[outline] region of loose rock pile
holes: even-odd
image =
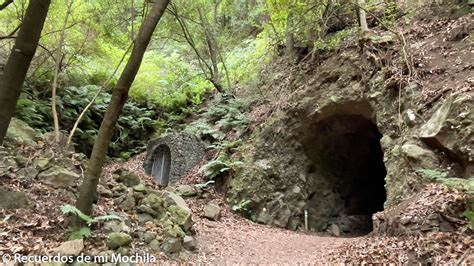
[[[374,233],[381,235],[410,235],[433,231],[449,232],[456,231],[468,225],[468,221],[461,214],[469,208],[468,205],[469,195],[458,190],[450,189],[445,186],[441,185],[432,184],[417,194],[397,205],[382,212],[376,213],[373,217]]]
[[[62,145],[54,144],[51,137],[33,134],[33,130],[20,121],[16,125],[14,133],[0,149],[0,178],[4,187],[0,187],[0,220],[6,218],[0,223],[6,234],[0,234],[0,244],[8,243],[3,250],[0,246],[0,255],[14,251],[32,255],[59,254],[76,256],[80,253],[92,256],[102,255],[111,258],[113,253],[124,256],[147,253],[152,254],[159,260],[165,260],[169,257],[180,260],[188,258],[197,246],[192,227],[194,223],[191,211],[181,196],[171,191],[162,190],[149,178],[129,168],[118,168],[108,173],[107,168],[98,187],[93,217],[100,215],[116,215],[122,219],[99,223],[92,226],[92,235],[84,240],[65,241],[69,236],[69,219],[59,210],[63,204],[74,204],[85,168],[86,156],[70,150],[64,150]],[[34,221],[35,230],[28,230],[32,234],[27,239],[11,237],[23,228],[24,219]],[[195,196],[198,192],[194,187],[190,186],[179,193],[185,196]],[[42,246],[32,245],[36,242],[45,242]],[[44,234],[49,235],[47,243],[43,240]],[[41,228],[47,224],[48,231]]]
[[[469,195],[462,191],[451,189],[439,184],[431,184],[410,198],[395,206],[373,216],[374,228],[374,233],[362,239],[356,243],[346,245],[331,254],[331,261],[341,263],[399,263],[403,264],[422,263],[430,263],[439,264],[452,263],[466,265],[474,264],[474,248],[474,235],[467,218],[462,216],[463,211],[468,209]]]

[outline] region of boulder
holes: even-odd
[[[14,118],[12,118],[7,131],[6,138],[18,143],[25,145],[34,145],[36,144],[34,140],[36,133],[34,129],[30,127],[27,123],[21,120]]]
[[[132,187],[140,184],[140,178],[134,173],[130,171],[122,169],[118,169],[114,174],[117,176],[115,176],[118,182],[120,182],[129,187]]]
[[[59,247],[55,248],[52,253],[55,254],[59,254],[63,256],[77,256],[83,251],[84,247],[83,239],[79,239],[77,240],[73,240],[62,243]]]
[[[36,166],[41,170],[45,170],[48,166],[51,160],[50,158],[42,157],[41,157],[36,160]]]
[[[329,232],[333,235],[335,236],[339,236],[341,235],[341,231],[338,225],[334,224],[331,224],[329,228]]]
[[[163,243],[161,246],[161,250],[166,253],[169,254],[179,252],[182,248],[182,246],[181,239],[177,238],[167,238]]]
[[[28,158],[24,157],[26,156],[20,155],[16,155],[14,158],[15,161],[19,167],[25,167],[28,162]]]
[[[150,248],[154,251],[158,252],[161,251],[160,241],[156,239],[153,239],[149,244]]]
[[[173,237],[182,238],[186,236],[185,232],[183,230],[180,226],[176,225],[173,226],[167,229],[165,234],[169,237]]]
[[[9,174],[11,170],[15,170],[18,169],[18,165],[14,158],[7,156],[3,156],[5,155],[1,154],[2,156],[0,159],[0,176]]]
[[[113,220],[115,221],[107,221],[104,225],[104,230],[107,232],[122,232],[129,233],[130,231],[130,227],[128,226],[123,222]]]
[[[136,205],[135,198],[131,196],[129,196],[125,198],[125,199],[122,203],[121,202],[119,206],[122,210],[126,211],[129,211],[135,208]]]
[[[149,207],[153,210],[155,211],[154,213],[150,213],[151,215],[155,215],[154,214],[156,211],[157,213],[160,213],[164,211],[165,206],[165,200],[157,195],[155,194],[151,194],[142,200],[142,204],[145,206]]]
[[[29,204],[27,195],[23,192],[11,191],[5,188],[1,187],[0,188],[0,209],[19,209],[26,208]]]
[[[474,154],[471,149],[474,145],[474,125],[472,122],[474,119],[474,100],[472,95],[467,94],[465,95],[451,96],[436,110],[428,121],[420,127],[419,134],[420,139],[433,148],[438,149],[446,153],[453,160],[458,162],[465,168],[473,169],[469,172],[465,173],[466,177],[470,177],[473,173]]]
[[[80,176],[74,172],[60,166],[55,166],[50,169],[46,171],[42,172],[38,175],[40,182],[50,185],[55,188],[66,188],[70,187],[74,185],[76,181]]]
[[[193,224],[192,215],[191,211],[186,210],[176,205],[174,205],[167,208],[170,212],[170,218],[173,223],[179,225],[183,230],[188,232],[191,228]]]
[[[176,189],[179,194],[184,197],[192,197],[197,195],[197,191],[196,188],[190,185],[184,185],[180,186]]]
[[[435,168],[439,163],[436,154],[432,151],[419,146],[417,143],[408,142],[401,147],[401,150],[406,157],[413,163],[417,166],[421,168],[430,169]]]
[[[277,226],[284,228],[286,227],[291,216],[291,211],[287,206],[286,208],[282,208],[284,209],[280,211],[277,217],[273,223]]]
[[[163,194],[162,194],[165,200],[165,203],[166,207],[174,205],[176,205],[185,210],[189,212],[191,212],[190,208],[188,206],[182,197],[179,196],[175,193],[168,191],[164,191]]]
[[[188,250],[192,250],[196,249],[197,246],[197,242],[195,238],[191,236],[185,236],[183,240],[183,247]]]
[[[158,236],[154,233],[150,232],[145,232],[143,235],[143,241],[146,243],[150,244],[151,247],[151,243],[155,240],[156,240],[156,236]],[[157,245],[156,245],[158,248],[159,251],[159,241]]]
[[[132,241],[132,237],[128,234],[120,232],[112,232],[114,233],[110,233],[107,238],[107,246],[111,249],[117,249],[118,247],[125,246],[131,243]]]
[[[133,190],[136,192],[146,192],[147,189],[145,185],[141,184],[139,184],[135,186],[134,185]]]
[[[139,224],[143,225],[144,224],[146,223],[154,220],[153,216],[147,213],[142,213],[138,214],[138,220]]]
[[[218,205],[213,203],[208,203],[204,208],[204,217],[214,221],[217,221],[220,217],[221,209]]]

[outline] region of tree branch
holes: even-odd
[[[5,0],[0,6],[0,11],[4,9],[14,2],[14,0]]]

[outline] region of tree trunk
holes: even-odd
[[[286,50],[285,52],[286,56],[290,59],[290,63],[294,61],[296,57],[295,52],[295,43],[293,31],[292,20],[292,13],[290,10],[287,21],[286,44]]]
[[[52,88],[51,106],[52,110],[53,121],[55,140],[58,144],[60,140],[60,134],[59,121],[57,109],[57,102],[56,100],[59,75],[61,67],[61,63],[63,55],[62,52],[65,39],[66,29],[69,17],[72,12],[72,7],[75,0],[70,0],[69,4],[68,2],[67,12],[63,22],[63,25],[60,32],[60,36],[57,48],[56,56],[55,61],[55,66],[53,79]]]
[[[362,31],[362,32],[366,32],[369,30],[366,17],[365,4],[365,0],[358,0],[359,10],[359,14],[360,24]]]
[[[87,215],[91,215],[93,202],[95,196],[103,165],[112,136],[123,107],[128,97],[128,93],[141,64],[143,57],[154,31],[170,0],[159,0],[152,3],[152,8],[149,14],[144,21],[137,35],[131,55],[127,64],[124,69],[112,94],[112,98],[100,127],[85,174],[85,178],[80,188],[79,198],[76,203],[77,208]]]
[[[30,1],[23,21],[11,53],[5,67],[4,72],[0,77],[0,145],[2,144],[11,119],[15,112],[16,106],[22,87],[25,78],[32,59],[36,51],[51,1],[52,0],[37,0]]]
[[[209,53],[209,56],[211,61],[212,71],[211,76],[212,82],[215,86],[218,91],[221,92],[222,86],[220,80],[220,76],[218,64],[218,47],[217,38],[214,29],[210,24],[201,6],[198,6],[197,10],[203,27],[206,42]]]

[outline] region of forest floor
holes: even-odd
[[[184,198],[193,213],[195,237],[198,242],[197,249],[187,261],[193,263],[218,264],[292,264],[359,263],[425,263],[429,261],[441,263],[455,263],[459,265],[471,265],[474,261],[474,238],[471,234],[464,232],[465,228],[452,232],[430,232],[426,234],[399,236],[385,236],[372,233],[368,235],[355,237],[336,237],[326,233],[319,233],[299,231],[293,231],[262,224],[258,224],[233,212],[225,200],[224,193],[217,191],[213,186],[201,197]],[[411,200],[404,203],[404,215],[411,217],[422,217],[433,211],[439,212],[447,206],[453,208],[465,201],[463,192],[449,189],[441,185],[429,185]],[[144,173],[142,167],[144,154],[133,158],[127,162],[117,164],[107,168],[109,172],[117,167],[128,169],[147,179],[152,179]],[[205,183],[206,179],[200,171],[199,164],[177,183],[177,187],[184,184],[192,185]],[[221,207],[221,215],[218,221],[209,220],[203,216],[205,206],[211,202]],[[379,216],[394,211],[388,208],[385,212],[379,212]]]
[[[256,223],[235,213],[225,201],[223,193],[217,191],[213,188],[209,188],[205,197],[191,197],[185,199],[193,214],[195,237],[198,243],[197,249],[189,259],[188,262],[196,263],[215,264],[256,263],[260,264],[277,263],[295,264],[300,263],[320,263],[327,262],[330,253],[334,253],[345,244],[351,244],[357,242],[360,238],[352,238],[334,237],[327,234],[298,232]],[[135,157],[124,163],[113,164],[105,169],[110,172],[117,168],[128,169],[138,174],[144,179],[152,178],[143,173],[142,166],[144,155]],[[178,185],[185,184],[193,185],[205,182],[205,178],[199,170],[199,166],[193,169],[189,174],[180,180]],[[210,202],[217,204],[221,207],[221,215],[219,221],[213,221],[203,217],[204,206]]]
[[[330,253],[334,252],[338,248],[347,243],[357,241],[358,238],[341,238],[319,234],[296,232],[254,223],[241,217],[226,211],[219,221],[210,221],[195,214],[196,220],[195,228],[196,232],[196,238],[199,244],[198,253],[192,262],[203,263],[233,264],[236,263],[289,263],[293,264],[302,263],[322,263],[327,262]]]

